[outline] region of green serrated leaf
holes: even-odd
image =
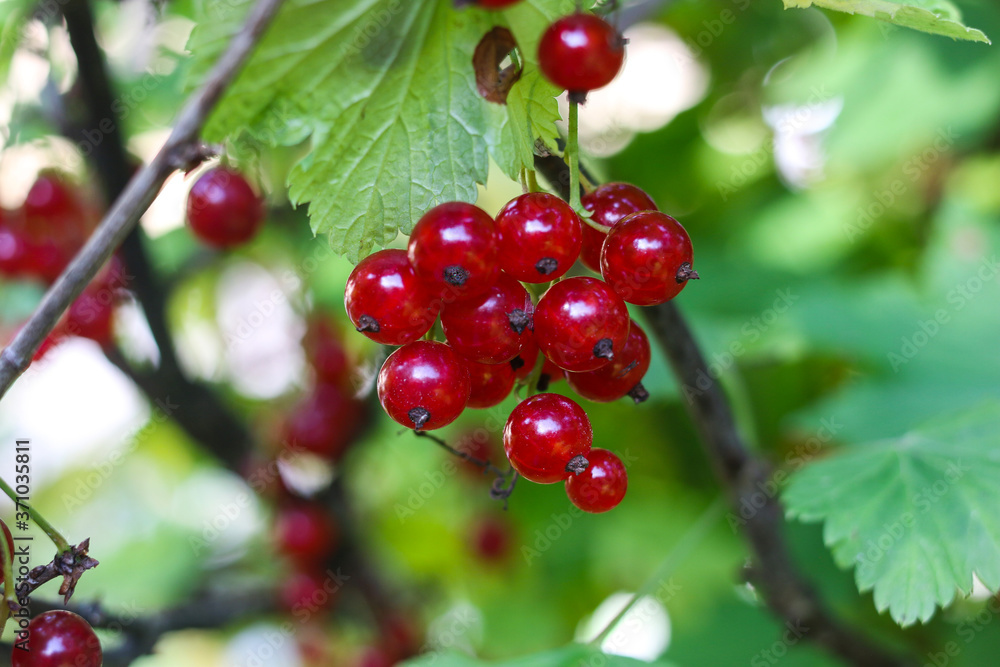
[[[354,262],[406,232],[428,208],[448,200],[476,201],[478,183],[485,183],[490,153],[510,176],[531,163],[535,139],[554,141],[555,89],[540,79],[529,57],[523,79],[514,86],[513,103],[506,107],[483,101],[476,89],[471,57],[479,40],[497,22],[507,21],[526,54],[531,51],[547,21],[573,4],[564,0],[528,0],[514,10],[498,14],[473,8],[455,9],[451,0],[371,0],[341,1],[289,0],[241,74],[228,91],[204,130],[207,140],[219,141],[246,131],[256,140],[272,146],[289,145],[310,138],[311,149],[289,174],[289,197],[294,204],[308,202],[313,231],[329,234],[332,248]],[[189,43],[195,58],[191,79],[198,82],[239,25],[249,3],[243,0],[220,9],[212,2]]]
[[[458,652],[431,653],[403,663],[409,667],[481,667],[486,664],[495,667],[581,667],[598,664],[608,667],[670,667],[669,663],[661,661],[650,663],[615,655],[603,654],[599,649],[581,644],[571,644],[563,648],[513,659],[496,662],[480,660]]]
[[[852,446],[828,459],[813,464],[794,475],[784,494],[788,515],[806,521],[824,521],[824,538],[841,568],[855,567],[855,581],[862,592],[873,589],[875,605],[881,611],[888,609],[893,619],[904,626],[929,620],[938,606],[945,607],[960,593],[967,595],[972,591],[974,573],[992,591],[1000,590],[1000,484],[1000,403],[991,402],[966,411],[937,419],[899,438]]]
[[[868,16],[897,25],[957,39],[991,43],[988,38],[982,31],[963,25],[960,9],[948,0],[783,0],[785,8],[807,8],[813,5],[837,11]]]

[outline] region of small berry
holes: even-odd
[[[590,220],[610,229],[627,215],[644,210],[657,210],[656,205],[646,193],[634,185],[624,183],[614,182],[601,185],[591,192],[584,195],[581,200],[582,206],[593,214]],[[600,274],[600,253],[607,235],[584,224],[580,260],[588,268]]]
[[[625,468],[618,456],[608,450],[596,448],[591,450],[588,458],[590,463],[587,469],[576,475],[569,477],[566,481],[566,491],[571,502],[581,510],[593,513],[605,512],[617,506],[624,497],[627,489],[627,476]]]
[[[349,378],[352,365],[339,333],[328,318],[316,318],[310,322],[303,344],[314,371],[319,382],[345,388],[349,386]]]
[[[466,362],[469,370],[471,385],[470,397],[467,405],[471,408],[489,408],[501,403],[510,393],[513,388],[515,377],[514,372],[509,363],[489,364],[479,363],[471,360]]]
[[[114,295],[106,290],[88,287],[70,306],[67,312],[66,318],[61,331],[70,335],[90,339],[105,347],[111,344],[113,335]]]
[[[485,364],[496,364],[509,361],[519,353],[525,340],[530,337],[531,316],[533,308],[530,297],[524,287],[516,280],[502,272],[497,281],[483,293],[445,306],[441,314],[441,324],[446,337],[453,349],[468,359]]]
[[[686,230],[672,217],[657,211],[645,211],[629,215],[612,228],[607,237],[601,254],[601,271],[605,280],[625,301],[638,305],[656,305],[672,299],[683,289],[689,279],[699,278],[692,268],[692,245]]]
[[[562,277],[572,266],[580,252],[582,234],[580,220],[571,207],[559,198],[547,193],[537,192],[520,195],[509,202],[497,213],[496,224],[499,242],[499,255],[501,268],[518,280],[530,283],[543,283]]]
[[[187,203],[187,218],[192,231],[202,242],[217,248],[230,248],[248,242],[257,232],[265,216],[263,203],[242,174],[232,169],[220,166],[209,169],[200,176],[191,189]]]
[[[279,601],[285,610],[301,620],[305,620],[318,613],[325,612],[331,607],[337,596],[338,589],[332,586],[328,586],[329,580],[323,572],[310,570],[292,572],[283,582],[279,590]]]
[[[524,400],[514,408],[505,426],[504,433],[504,448],[510,463],[518,473],[530,481],[545,484],[558,482],[585,468],[593,437],[591,424],[586,414],[580,406],[570,399],[556,394],[541,393]]]
[[[333,518],[319,505],[304,502],[291,504],[281,508],[278,513],[275,524],[275,542],[280,552],[298,565],[304,567],[312,567],[322,564],[338,546],[339,536],[336,523]]]
[[[650,349],[648,338],[638,324],[632,321],[630,327],[628,337],[623,350],[612,362],[596,370],[582,373],[567,373],[566,377],[570,386],[581,396],[595,402],[610,402],[628,395],[638,404],[647,399],[648,395],[641,382],[650,365]]]
[[[321,384],[316,387],[313,393],[291,411],[285,425],[285,438],[290,448],[304,450],[330,461],[336,461],[344,452],[355,436],[361,420],[363,409],[362,405],[343,391],[339,386]]]
[[[508,522],[496,517],[488,516],[475,525],[472,537],[472,551],[483,562],[494,564],[502,562],[509,556],[511,545],[513,540],[512,529]]]
[[[585,277],[572,277],[556,283],[542,296],[536,307],[534,317],[534,338],[542,353],[558,366],[566,370],[576,372],[595,370],[611,361],[622,349],[627,338],[630,320],[625,303],[607,284],[595,278]]]
[[[436,206],[422,216],[412,231],[408,247],[409,259],[417,275],[445,298],[451,300],[469,297],[485,292],[497,279],[499,274],[498,254],[494,222],[489,215],[474,205],[460,202],[450,202]]]
[[[560,18],[550,25],[542,35],[538,49],[539,66],[543,73],[552,83],[569,91],[572,101],[581,101],[586,92],[605,86],[616,76],[624,61],[624,41],[611,25],[599,17],[591,14],[577,13]]]
[[[392,419],[406,427],[418,430],[432,430],[442,427],[455,420],[467,405],[471,389],[469,372],[466,361],[447,345],[429,341],[418,341],[401,347],[390,355],[383,365],[378,376],[378,397],[383,408]]]
[[[438,311],[434,304],[434,294],[416,275],[404,251],[395,249],[385,249],[364,258],[353,270],[345,286],[345,306],[349,317],[357,330],[375,342],[388,345],[403,345],[417,340],[430,329],[437,317]]]
[[[72,612],[63,610],[55,610],[42,613],[31,620],[27,628],[26,650],[12,650],[12,667],[99,667],[102,663],[103,655],[99,639],[89,624],[80,616]]]

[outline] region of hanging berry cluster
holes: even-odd
[[[454,201],[432,208],[415,225],[406,251],[386,248],[359,262],[344,289],[346,310],[357,330],[376,342],[400,347],[389,356],[378,375],[378,397],[386,413],[398,423],[418,431],[434,430],[453,422],[466,407],[487,408],[504,401],[519,381],[543,392],[550,382],[564,378],[583,398],[604,402],[630,396],[637,404],[649,396],[640,382],[649,365],[650,349],[645,332],[630,318],[625,302],[649,306],[674,298],[693,277],[691,240],[679,222],[660,212],[646,194],[632,185],[614,183],[602,186],[585,195],[583,204],[593,218],[586,223],[561,199],[543,192],[524,193],[507,203],[494,219],[474,205]],[[593,431],[586,413],[574,400],[553,393],[538,393],[517,404],[504,429],[504,449],[513,468],[526,479],[541,484],[564,482],[571,501],[585,511],[604,512],[619,503],[626,489],[626,474],[620,459],[608,450],[592,449]],[[604,277],[566,276],[578,258]],[[524,284],[552,283],[535,303]]]

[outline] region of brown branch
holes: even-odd
[[[34,354],[61,315],[85,287],[124,239],[150,205],[167,177],[177,168],[181,168],[200,156],[199,134],[210,113],[238,72],[281,6],[281,0],[258,0],[251,10],[243,27],[232,39],[200,90],[190,97],[181,111],[171,134],[164,146],[151,162],[132,178],[122,194],[114,203],[86,244],[44,296],[38,308],[8,346],[0,354],[0,399],[28,366]]]
[[[746,520],[743,529],[755,562],[749,573],[773,613],[803,629],[805,638],[821,646],[847,663],[859,667],[909,667],[915,664],[908,658],[892,654],[856,630],[845,625],[831,615],[793,561],[784,533],[784,510],[777,496],[768,496],[762,507]],[[647,319],[655,337],[665,352],[682,387],[698,387],[687,407],[701,438],[702,444],[728,494],[732,507],[738,511],[744,502],[750,503],[751,496],[759,500],[760,491],[770,480],[772,469],[769,463],[751,452],[738,432],[728,401],[720,385],[712,375],[697,342],[676,306],[670,302],[646,309]],[[568,167],[560,160],[536,159],[536,167],[561,196],[568,199]]]

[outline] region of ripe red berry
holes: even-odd
[[[471,542],[473,552],[481,561],[493,564],[503,562],[509,554],[513,536],[513,530],[509,523],[501,518],[489,516],[477,522],[474,528]]]
[[[316,566],[323,563],[337,547],[339,539],[338,527],[333,518],[320,505],[303,502],[286,505],[279,510],[275,523],[275,543],[281,553],[298,565],[306,568]]]
[[[539,66],[545,76],[555,85],[567,89],[572,97],[582,98],[586,92],[607,85],[616,76],[624,61],[624,41],[611,25],[599,17],[591,14],[577,13],[560,18],[550,25],[542,35],[538,49]]]
[[[520,195],[509,202],[497,213],[496,222],[500,250],[499,259],[501,268],[518,280],[530,283],[548,282],[564,275],[572,266],[580,252],[582,234],[580,220],[571,207],[559,198],[547,193],[537,192]]]
[[[352,272],[345,286],[345,306],[350,319],[358,331],[378,343],[389,345],[402,345],[417,340],[430,329],[437,317],[438,309],[435,305],[435,295],[416,275],[404,251],[395,249],[385,249],[362,259]]]
[[[473,408],[489,408],[501,403],[510,393],[513,388],[515,377],[514,372],[509,363],[485,364],[472,361],[467,361],[470,376],[471,386],[470,394],[467,406]]]
[[[321,384],[316,387],[313,393],[291,411],[285,425],[285,438],[290,448],[303,450],[314,454],[327,460],[334,461],[338,459],[355,437],[362,415],[363,406],[338,386]]]
[[[591,446],[593,434],[589,419],[581,407],[570,399],[556,394],[542,393],[523,400],[512,412],[504,428],[504,446],[508,459],[516,471],[530,481],[546,484],[561,481],[574,473],[584,469]]]
[[[14,547],[12,535],[6,523],[0,520],[0,527],[6,540],[8,548],[8,554],[12,560],[14,557]],[[4,579],[2,568],[0,568],[0,583],[3,583]],[[12,564],[13,566],[13,559]]]
[[[446,337],[453,349],[468,359],[482,363],[495,364],[510,361],[519,353],[525,340],[530,337],[531,314],[533,307],[530,297],[524,287],[517,280],[502,272],[497,281],[483,293],[445,306],[441,314],[441,324]]]
[[[625,495],[627,488],[627,476],[625,468],[618,456],[605,449],[596,448],[591,450],[588,458],[590,463],[586,470],[566,479],[566,492],[571,502],[578,508],[587,512],[598,513],[607,511],[618,505]]]
[[[279,601],[285,610],[303,621],[318,613],[325,612],[331,607],[337,596],[338,590],[323,572],[310,569],[291,573],[283,582],[279,590]]]
[[[316,375],[317,380],[322,383],[348,388],[351,366],[351,362],[338,331],[328,318],[316,317],[310,323],[303,344]]]
[[[70,305],[65,320],[60,331],[69,335],[90,339],[103,346],[107,346],[111,344],[113,336],[113,320],[115,295],[110,291],[90,286]]]
[[[257,232],[265,216],[263,203],[240,172],[221,166],[206,170],[198,179],[190,191],[187,203],[187,218],[193,233],[203,242],[216,248],[229,248],[248,242]]]
[[[624,183],[614,182],[601,185],[581,198],[581,202],[584,208],[592,213],[590,220],[610,229],[627,215],[643,210],[657,210],[656,205],[646,193],[634,185]],[[587,225],[583,225],[583,237],[580,260],[588,268],[600,274],[600,255],[607,233],[602,233]]]
[[[686,230],[672,217],[657,211],[645,211],[629,215],[612,228],[605,242],[601,258],[601,271],[605,280],[625,301],[638,305],[656,305],[672,299],[683,289],[689,279],[698,278],[697,273],[692,270],[692,245]]]
[[[20,231],[4,227],[0,229],[0,272],[9,277],[18,278],[28,274],[28,268],[30,263],[28,242]]]
[[[432,430],[442,427],[455,420],[467,405],[471,389],[469,372],[466,361],[447,345],[429,341],[418,341],[401,347],[390,355],[383,365],[378,377],[378,395],[382,407],[391,418],[404,426],[418,430]]]
[[[626,343],[622,352],[610,363],[596,370],[582,373],[566,373],[568,384],[581,396],[595,402],[610,402],[628,395],[638,404],[646,400],[649,396],[641,382],[650,365],[650,347],[647,337],[638,324],[632,321]]]
[[[91,627],[82,617],[72,612],[61,610],[55,610],[42,613],[31,620],[27,629],[27,650],[12,650],[12,667],[65,667],[69,665],[76,667],[101,667],[103,656],[100,641]]]
[[[630,321],[625,303],[607,284],[595,278],[585,277],[573,277],[557,282],[540,299],[534,314],[534,338],[542,353],[558,366],[568,371],[579,372],[594,370],[606,364],[621,352],[627,337]]]
[[[37,240],[48,239],[55,241],[70,255],[82,244],[88,234],[90,225],[89,214],[75,187],[68,182],[63,176],[55,172],[43,173],[38,176],[28,193],[22,209],[24,228],[26,232]]]
[[[422,216],[412,231],[408,247],[409,259],[418,277],[427,282],[445,298],[449,300],[464,298],[485,292],[497,279],[499,274],[498,253],[494,223],[489,215],[474,205],[461,202],[450,202],[436,206]]]

